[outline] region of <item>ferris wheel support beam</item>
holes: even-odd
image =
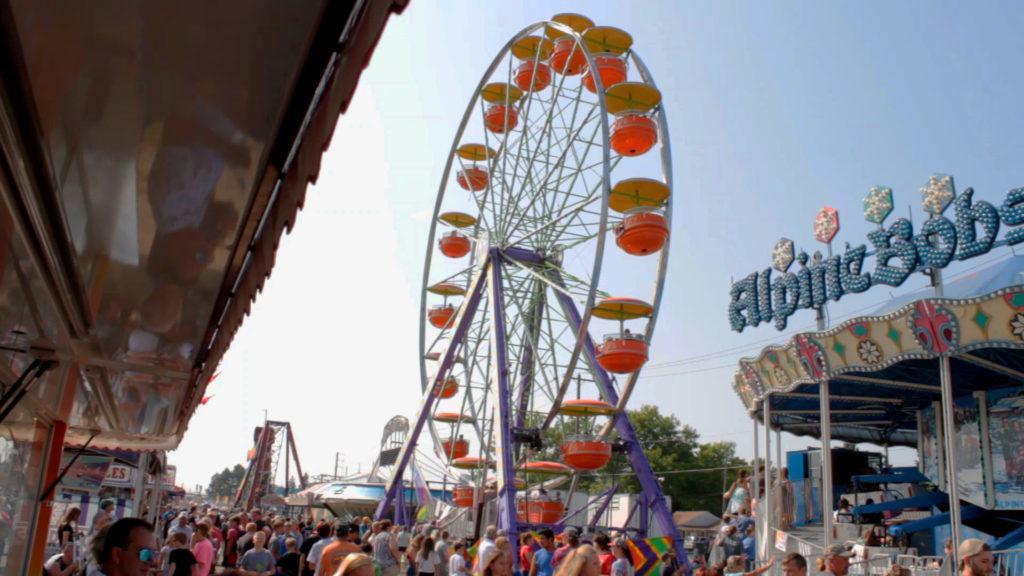
[[[533,300],[531,308],[527,312],[526,324],[528,332],[525,336],[522,354],[519,387],[515,425],[516,429],[522,429],[526,423],[526,414],[529,408],[530,394],[535,376],[534,371],[534,359],[536,343],[543,324],[543,315],[546,305],[546,288],[543,283],[537,282],[537,286],[533,290]]]
[[[626,454],[641,486],[640,516],[642,523],[642,529],[646,532],[648,511],[652,511],[663,533],[672,537],[673,547],[685,570],[689,572],[689,562],[682,537],[672,518],[672,514],[656,477],[647,459],[634,429],[624,409],[618,413],[614,420],[614,426],[620,438],[626,444]],[[618,403],[618,395],[607,372],[597,363],[595,345],[587,332],[583,344],[583,353],[605,400],[613,405]],[[574,330],[578,330],[581,322],[580,314],[573,299],[558,291],[554,291],[565,316]]]
[[[497,402],[496,424],[492,421],[494,429],[498,510],[498,527],[506,530],[509,541],[518,542],[518,526],[516,510],[515,466],[513,462],[511,421],[513,417],[511,402],[511,389],[509,381],[509,369],[502,274],[501,255],[499,249],[495,248],[490,252],[489,289],[489,301],[491,312],[492,355],[495,360],[492,364],[490,376],[493,396]],[[518,565],[518,558],[514,555],[514,564]]]
[[[419,437],[431,416],[437,396],[434,392],[445,380],[457,357],[457,351],[464,341],[480,303],[487,281],[489,267],[495,265],[490,258],[482,263],[479,273],[474,277],[455,319],[455,328],[450,342],[440,357],[440,365],[430,385],[426,387],[419,411],[411,433],[401,449],[391,477],[386,486],[385,496],[380,502],[375,512],[375,518],[379,520],[384,516],[391,505],[402,506],[403,484],[403,475],[415,452]]]

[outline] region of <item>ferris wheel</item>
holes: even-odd
[[[624,411],[648,354],[663,291],[671,223],[672,183],[668,130],[660,93],[626,31],[596,24],[580,14],[560,14],[521,30],[499,51],[471,97],[451,148],[437,196],[425,262],[420,325],[422,403],[377,515],[399,507],[403,473],[416,450],[427,448],[460,483],[454,491],[454,504],[481,512],[490,505],[495,522],[513,537],[522,529],[587,523],[584,513],[548,495],[548,487],[603,468],[616,450],[626,455],[643,489],[641,518],[652,512],[663,533],[679,537],[662,492]],[[685,561],[682,542],[676,542],[677,555]]]

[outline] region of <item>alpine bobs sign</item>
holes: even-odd
[[[816,216],[814,228],[816,238],[829,246],[829,256],[824,258],[819,250],[809,256],[803,249],[795,255],[793,242],[785,238],[779,240],[773,252],[772,266],[751,274],[732,284],[728,312],[731,328],[739,333],[746,327],[772,322],[779,331],[786,328],[788,318],[800,309],[818,309],[829,300],[837,301],[847,294],[864,292],[874,285],[901,286],[914,271],[945,268],[953,260],[965,260],[988,253],[995,247],[1014,245],[1024,241],[1024,188],[1009,190],[999,208],[985,201],[974,201],[974,189],[968,188],[956,196],[952,176],[934,175],[921,191],[923,208],[929,215],[916,233],[910,219],[899,218],[886,227],[883,222],[892,210],[892,190],[886,187],[874,186],[864,200],[865,218],[879,227],[866,236],[870,245],[846,246],[842,254],[831,255],[831,241],[839,229],[838,211],[825,206]],[[874,256],[874,270],[865,271],[865,259]],[[953,207],[953,220],[943,215],[951,203]],[[1007,228],[1001,239],[997,240],[1002,224]],[[794,261],[800,266],[795,272],[789,271]]]

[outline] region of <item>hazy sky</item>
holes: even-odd
[[[977,198],[999,203],[1009,188],[1024,186],[1024,119],[1020,103],[1024,87],[1024,12],[1017,3],[885,2],[471,2],[413,0],[403,14],[390,20],[347,113],[340,120],[317,186],[311,189],[292,235],[283,238],[273,275],[223,361],[208,404],[199,408],[179,449],[169,459],[179,467],[179,484],[207,483],[213,472],[242,461],[263,415],[293,423],[305,472],[332,473],[336,451],[351,472],[372,462],[383,423],[396,413],[412,417],[419,401],[418,302],[426,239],[438,183],[461,114],[483,71],[506,41],[522,27],[565,10],[585,13],[598,23],[627,29],[662,91],[672,140],[675,177],[672,256],[651,359],[634,395],[634,404],[655,403],[697,429],[705,440],[733,440],[746,458],[752,449],[752,427],[730,385],[737,360],[785,337],[766,325],[737,334],[729,330],[726,313],[730,280],[769,266],[771,249],[781,235],[813,251],[812,218],[823,204],[839,208],[842,225],[837,241],[861,244],[870,226],[862,219],[861,200],[872,184],[891,186],[900,215],[912,206],[916,222],[922,220],[918,190],[933,172],[954,174],[959,190],[973,185]],[[890,292],[880,286],[830,307],[833,318],[885,302]],[[805,310],[791,318],[791,329],[811,327],[814,314]],[[785,448],[799,448],[814,441],[787,436]],[[605,268],[608,279],[627,272]],[[906,287],[925,285],[919,277]]]

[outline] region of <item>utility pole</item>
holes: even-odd
[[[334,476],[336,480],[338,476],[340,452],[336,452],[336,455],[334,469]]]

